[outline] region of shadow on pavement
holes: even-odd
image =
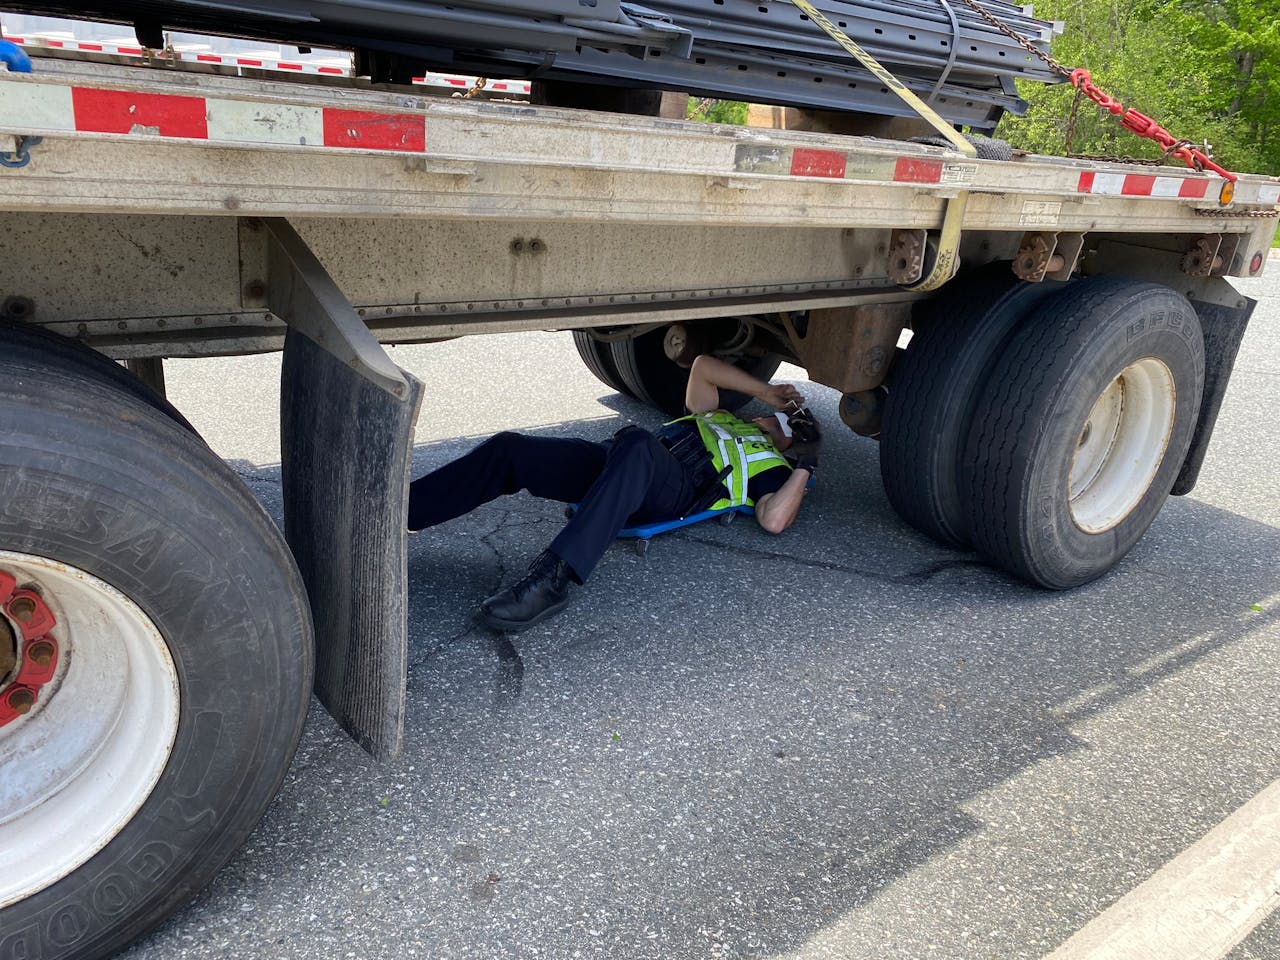
[[[478,602],[518,575],[564,521],[559,507],[519,495],[410,539],[410,690],[406,755],[385,768],[371,764],[316,710],[286,788],[254,840],[203,899],[252,888],[261,873],[286,907],[316,897],[328,919],[356,904],[368,955],[415,942],[433,956],[675,957],[785,954],[982,826],[972,801],[1048,758],[1088,748],[1070,731],[1083,721],[1277,622],[1249,605],[1280,594],[1280,531],[1189,498],[1171,501],[1151,531],[1119,568],[1095,584],[1059,595],[1028,587],[966,555],[944,550],[905,528],[880,492],[874,443],[838,444],[796,527],[776,539],[745,523],[691,527],[656,540],[646,560],[618,545],[562,617],[508,639],[471,623]],[[480,438],[460,438],[415,448],[415,476],[466,451]],[[278,473],[242,465],[242,473],[278,518]],[[274,843],[300,851],[285,864],[258,865]],[[602,439],[626,421],[590,421],[588,436]],[[621,398],[617,407],[646,426],[657,421]],[[581,424],[564,423],[537,432],[579,436]]]

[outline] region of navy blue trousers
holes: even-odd
[[[576,513],[548,548],[569,565],[578,582],[583,584],[620,530],[631,524],[678,518],[693,502],[695,490],[691,472],[645,429],[627,426],[606,443],[530,436],[512,432],[498,433],[466,455],[410,483],[408,528],[415,531],[458,517],[498,497],[524,490],[539,497],[580,505]]]

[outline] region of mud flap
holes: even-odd
[[[412,439],[422,384],[408,376],[409,396],[401,401],[375,386],[298,332],[287,333],[282,378],[282,459],[286,536],[307,587],[315,625],[316,647],[315,693],[334,718],[359,744],[380,760],[396,757],[402,745],[407,659],[407,502]]]
[[[1205,344],[1205,380],[1198,420],[1187,455],[1171,491],[1171,495],[1185,495],[1195,487],[1221,407],[1235,360],[1250,318],[1257,304],[1254,299],[1241,297],[1236,308],[1194,299],[1190,302],[1200,318]]]
[[[316,628],[315,693],[342,728],[377,759],[395,758],[402,747],[407,659],[407,503],[413,432],[423,385],[393,364],[297,234],[283,221],[266,221],[273,243],[270,260],[272,310],[290,323],[285,343],[281,390],[281,437],[285,534],[306,586]]]

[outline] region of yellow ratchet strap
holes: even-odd
[[[807,0],[791,0],[808,18],[818,25],[845,50],[943,136],[965,157],[977,158],[976,148],[931,108]],[[929,274],[910,286],[918,290],[932,290],[942,286],[953,276],[958,266],[957,252],[962,232],[962,223],[968,198],[968,191],[961,191],[947,200],[934,265]]]

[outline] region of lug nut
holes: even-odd
[[[30,690],[25,688],[18,688],[11,691],[8,695],[7,700],[10,708],[19,714],[25,714],[29,712],[34,703],[36,698],[34,693]]]
[[[9,606],[9,613],[17,620],[24,623],[30,620],[35,611],[36,607],[34,601],[28,597],[18,597],[11,602]]]
[[[53,660],[55,653],[55,648],[50,642],[42,640],[32,643],[27,651],[27,655],[32,661],[41,666],[48,666]]]

